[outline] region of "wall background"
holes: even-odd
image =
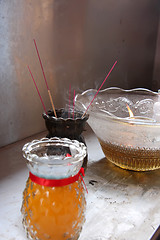
[[[153,89],[158,90],[156,89],[160,89],[160,16],[159,14],[159,18],[158,33],[156,45],[156,48],[154,62],[154,67],[153,76],[152,85]]]
[[[51,108],[45,84],[40,67],[33,42],[34,37],[37,43],[43,64],[46,76],[54,101],[56,108],[65,107],[68,99],[69,83],[77,93],[85,90],[89,88],[98,88],[116,59],[118,63],[104,87],[116,86],[128,89],[138,87],[143,87],[156,90],[160,87],[160,36],[159,11],[160,5],[158,0],[80,0],[11,0],[0,0],[0,93],[0,147],[44,130],[45,126],[42,117],[43,109],[27,68],[28,63],[32,71],[44,101],[47,109]]]

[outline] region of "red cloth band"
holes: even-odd
[[[80,170],[75,176],[63,179],[49,179],[41,178],[35,175],[30,172],[29,171],[29,176],[32,182],[36,183],[40,185],[51,187],[56,187],[69,185],[69,184],[73,183],[79,179],[80,176],[82,180],[82,176],[79,174],[83,174],[81,175],[85,176],[84,172],[84,168],[81,168]]]

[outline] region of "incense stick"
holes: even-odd
[[[47,114],[47,112],[43,101],[37,86],[31,71],[28,65],[28,69],[29,71],[31,76],[34,83],[39,96],[44,109],[46,114]]]
[[[33,39],[37,53],[38,57],[41,67],[43,75],[46,85],[48,92],[48,93],[52,107],[52,108],[54,112],[55,117],[57,118],[56,112],[55,109],[53,102],[53,101],[49,87],[47,82],[43,67],[41,59],[39,53],[37,45],[35,39]]]
[[[73,120],[74,118],[74,113],[75,101],[75,91],[74,89],[74,93],[73,104]]]
[[[116,60],[109,72],[106,77],[102,83],[100,87],[97,91],[95,95],[92,100],[88,106],[86,110],[82,116],[82,119],[86,113],[93,102],[100,90],[104,84],[107,79],[114,68],[117,62]]]

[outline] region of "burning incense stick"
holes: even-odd
[[[47,81],[45,75],[42,63],[39,53],[35,39],[34,38],[34,42],[37,53],[41,67],[43,75],[47,88],[49,97],[51,102],[52,108],[54,112],[55,117],[57,118],[56,112],[55,109],[53,102],[52,95],[51,97],[50,89],[49,89]]]
[[[102,83],[100,87],[97,91],[95,95],[87,108],[82,117],[83,118],[86,113],[93,102],[100,90],[107,79],[115,66],[117,62],[116,60],[109,72],[106,77]]]
[[[44,104],[41,96],[35,81],[31,71],[28,65],[28,69],[29,71],[31,76],[34,83],[39,96],[44,109],[46,114],[47,114],[47,112]]]
[[[74,118],[74,113],[75,101],[75,91],[74,89],[74,93],[73,104],[73,120]]]

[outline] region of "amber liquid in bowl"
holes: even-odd
[[[149,149],[143,148],[136,148],[121,146],[117,145],[107,142],[105,142],[99,139],[100,144],[105,155],[107,159],[116,165],[122,168],[130,170],[141,171],[154,170],[160,168],[160,150]]]
[[[69,240],[67,239],[77,240],[80,234],[81,230],[83,224],[85,219],[84,214],[86,203],[84,195],[84,191],[81,179],[69,185],[61,187],[47,187],[39,185],[35,183],[28,179],[26,183],[26,187],[23,194],[23,201],[21,210],[23,215],[23,224],[29,238],[30,239],[36,239],[45,240],[49,239],[54,240]]]

